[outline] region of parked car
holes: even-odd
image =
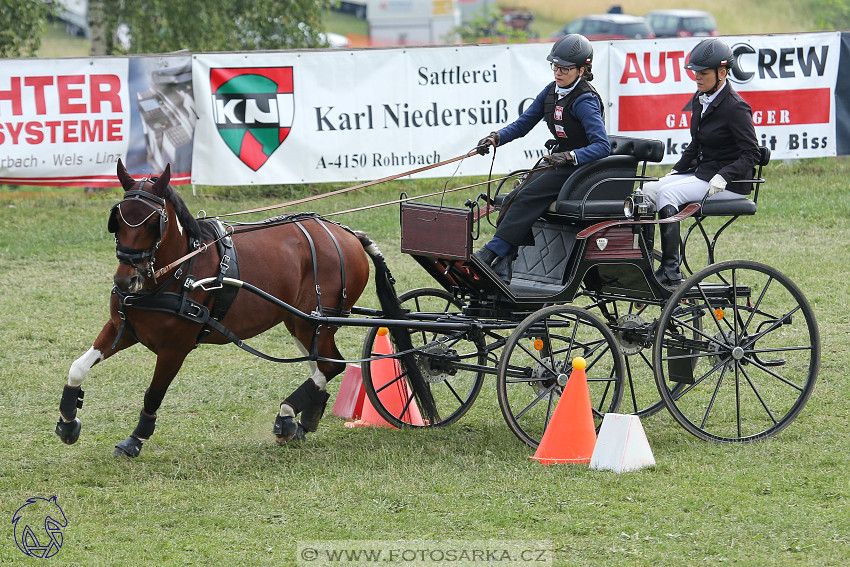
[[[654,10],[645,15],[646,20],[652,28],[656,37],[681,37],[704,36],[714,36],[718,35],[716,23],[712,15],[708,12],[697,10],[672,9],[668,10]]]
[[[592,40],[639,38],[651,38],[655,37],[653,30],[644,18],[632,15],[607,13],[607,14],[589,15],[575,19],[550,36],[550,39],[556,39],[568,34],[575,33],[581,34]]]

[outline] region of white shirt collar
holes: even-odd
[[[578,84],[582,80],[580,76],[571,87],[565,88],[559,87],[555,82],[555,88],[556,94],[558,98],[562,98],[570,93]]]
[[[702,106],[702,112],[704,113],[705,111],[711,103],[726,86],[728,81],[725,81],[721,87],[716,91],[710,95],[702,94],[699,95],[699,100]]]

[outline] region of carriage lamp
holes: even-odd
[[[646,215],[649,210],[649,204],[645,196],[638,187],[624,202],[624,213],[627,218],[635,218],[635,220],[639,220],[640,216]]]

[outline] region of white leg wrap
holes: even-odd
[[[309,356],[309,352],[306,348],[298,339],[293,337],[295,344],[303,356]],[[317,370],[317,365],[315,361],[307,361],[309,365],[311,372],[315,373]]]
[[[320,370],[316,369],[310,379],[316,384],[317,388],[321,391],[326,391],[326,386],[328,381],[326,377]]]
[[[104,359],[103,354],[99,351],[91,347],[85,354],[73,362],[69,371],[68,385],[72,387],[79,387],[82,383],[84,378],[94,365]]]
[[[295,414],[294,409],[287,403],[281,403],[279,413],[280,417],[290,417],[294,418]]]

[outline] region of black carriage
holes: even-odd
[[[646,163],[662,161],[664,145],[657,141],[612,136],[612,156],[579,167],[563,186],[558,199],[534,225],[535,245],[520,248],[509,286],[470,256],[484,207],[501,205],[501,186],[494,199],[483,195],[463,209],[405,201],[400,210],[401,246],[433,279],[439,287],[407,291],[399,296],[408,321],[387,321],[387,325],[405,325],[413,332],[415,363],[427,381],[439,414],[432,420],[411,419],[410,406],[414,400],[405,361],[399,359],[393,379],[375,382],[372,369],[377,326],[368,331],[363,350],[363,380],[369,399],[384,419],[396,426],[431,427],[452,424],[470,408],[488,375],[496,375],[499,404],[508,426],[524,443],[537,447],[572,370],[571,359],[583,356],[597,427],[606,412],[634,413],[644,417],[666,407],[676,421],[699,438],[724,442],[744,442],[768,437],[784,429],[801,411],[813,389],[819,369],[820,339],[813,311],[800,290],[788,277],[770,266],[747,260],[715,261],[714,252],[719,235],[739,216],[755,214],[763,166],[769,161],[769,150],[764,147],[756,178],[742,182],[754,184],[753,199],[690,205],[669,221],[692,220],[683,242],[681,254],[690,277],[675,290],[659,284],[654,274],[653,231],[659,220],[641,204],[639,188],[647,178]],[[695,230],[706,242],[708,265],[696,270],[687,263],[686,243]],[[729,217],[714,235],[708,235],[702,221],[711,216]],[[409,393],[404,404],[383,402],[391,390]]]

